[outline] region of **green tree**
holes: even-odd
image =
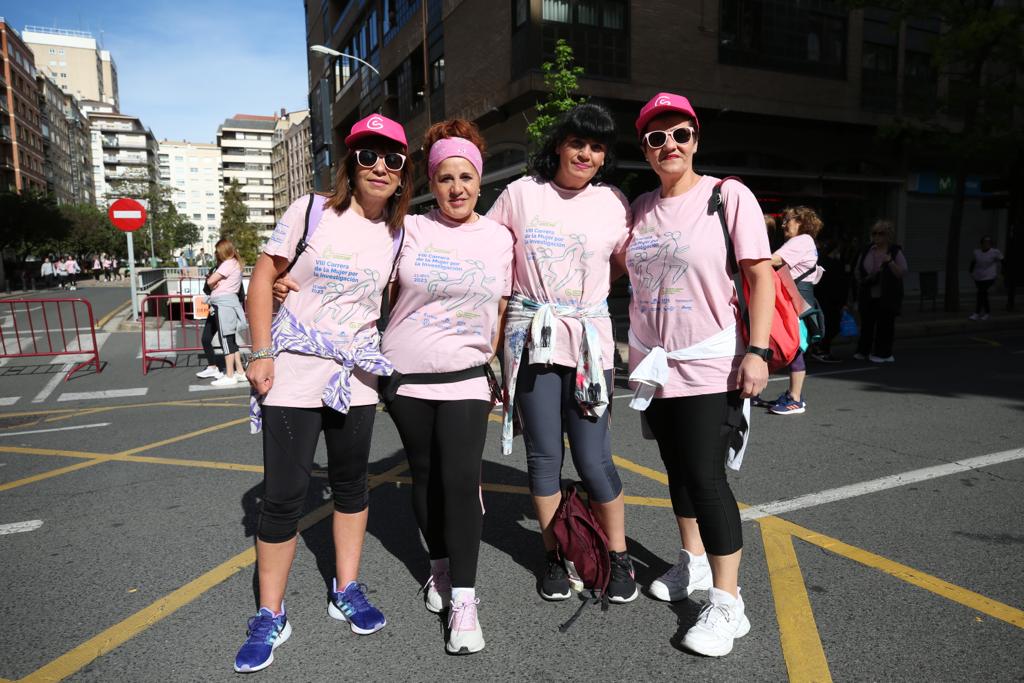
[[[178,212],[172,200],[173,194],[171,188],[161,185],[152,185],[147,196],[149,206],[146,229],[153,231],[154,248],[156,255],[170,257],[176,250],[193,244],[199,240],[199,228]]]
[[[904,142],[911,153],[948,159],[953,172],[954,188],[946,242],[944,309],[955,312],[959,307],[960,244],[968,173],[983,164],[988,168],[1006,173],[1013,162],[1012,155],[1024,145],[1020,123],[1014,124],[1015,110],[1024,104],[1024,96],[1017,84],[1024,54],[1024,12],[1019,3],[1008,3],[1001,0],[873,0],[869,3],[859,0],[854,4],[878,6],[894,11],[899,21],[915,17],[929,17],[939,19],[943,28],[932,45],[932,65],[938,78],[948,80],[947,92],[940,95],[930,114],[921,118],[899,120],[889,132]]]
[[[70,224],[59,210],[53,196],[40,193],[30,192],[17,193],[5,192],[0,194],[0,252],[11,251],[15,254],[17,261],[21,262],[31,254],[39,255],[59,251],[68,234]]]
[[[238,181],[233,178],[224,193],[221,223],[221,237],[231,240],[242,257],[246,264],[253,264],[258,256],[261,245],[261,240],[258,227],[248,221],[248,209],[243,202],[243,198]]]
[[[585,72],[583,68],[574,64],[573,50],[563,38],[556,42],[554,62],[544,62],[541,68],[544,75],[544,82],[548,92],[547,100],[536,105],[537,117],[527,125],[528,140],[534,148],[539,147],[545,137],[554,126],[561,115],[576,106],[583,103],[585,99],[573,97],[578,88],[578,79]]]
[[[65,241],[75,252],[87,255],[105,253],[126,254],[126,240],[123,233],[112,225],[105,211],[91,204],[61,205],[60,211],[69,223],[70,228]]]

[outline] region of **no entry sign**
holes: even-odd
[[[147,215],[145,207],[137,201],[129,198],[121,198],[112,203],[108,210],[108,215],[114,226],[123,231],[130,232],[137,230],[144,225]]]

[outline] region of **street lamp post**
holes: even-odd
[[[378,69],[368,62],[356,56],[341,52],[322,45],[312,45],[309,49],[314,52],[325,54],[337,57],[345,57],[356,61],[364,65],[370,69],[376,74],[378,78],[382,78]]]

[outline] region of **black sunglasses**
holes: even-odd
[[[671,131],[657,130],[646,133],[642,138],[649,148],[656,149],[663,147],[666,143],[670,134],[675,142],[680,145],[688,144],[692,138],[696,138],[696,132],[693,128],[687,127],[680,127]]]
[[[359,165],[366,168],[373,168],[376,164],[379,158],[383,158],[384,164],[388,170],[397,172],[403,168],[407,157],[402,154],[393,152],[381,154],[373,150],[365,149],[361,149],[356,151],[356,160]]]

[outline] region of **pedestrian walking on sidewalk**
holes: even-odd
[[[512,285],[513,239],[507,228],[475,212],[482,174],[484,142],[475,124],[457,119],[434,124],[426,133],[423,147],[428,163],[427,177],[438,208],[424,215],[405,218],[406,238],[397,267],[393,309],[380,347],[397,372],[385,382],[384,399],[402,440],[413,478],[412,495],[415,515],[430,556],[430,575],[424,595],[427,609],[437,614],[449,608],[447,652],[464,655],[482,650],[485,643],[477,614],[476,575],[483,516],[479,484],[489,414],[499,394],[489,364],[496,352],[503,315]],[[450,254],[438,262],[435,254]]]
[[[818,264],[818,254],[815,240],[822,227],[822,221],[814,210],[804,205],[783,210],[781,226],[786,241],[771,257],[772,266],[777,269],[784,267],[788,268],[800,294],[809,305],[818,308],[813,287],[822,279],[824,271]],[[789,388],[767,407],[775,415],[791,415],[805,413],[806,407],[803,391],[806,374],[805,352],[799,350],[788,368],[790,376]]]
[[[296,548],[296,532],[321,431],[326,439],[330,488],[333,498],[334,579],[327,607],[330,617],[347,622],[354,634],[369,635],[386,626],[385,616],[368,599],[358,574],[368,515],[368,459],[378,396],[376,376],[391,374],[391,365],[379,351],[378,319],[413,186],[405,133],[401,125],[377,113],[356,122],[344,141],[348,152],[339,162],[333,194],[321,205],[321,218],[312,226],[305,225],[315,198],[303,197],[289,205],[257,260],[249,287],[248,308],[254,351],[246,374],[255,394],[251,406],[253,432],[262,430],[265,492],[261,502],[256,544],[260,612],[249,620],[248,638],[235,657],[234,669],[241,672],[261,670],[273,662],[273,650],[292,634],[283,601]],[[292,293],[271,322],[273,283],[290,268],[299,291]]]
[[[59,288],[64,289],[67,287],[68,276],[67,275],[67,261],[58,255],[55,257],[54,270]]]
[[[861,332],[854,357],[859,360],[867,359],[875,363],[887,363],[896,361],[893,352],[896,316],[900,314],[904,294],[903,279],[909,270],[902,246],[895,244],[895,228],[889,220],[878,220],[872,227],[870,233],[871,243],[859,256],[855,270],[858,287],[858,304],[861,321]]]
[[[669,601],[683,600],[695,589],[709,589],[709,601],[681,642],[689,650],[709,656],[725,656],[750,628],[739,586],[739,572],[743,541],[740,514],[724,472],[728,453],[744,433],[749,409],[743,400],[762,392],[768,379],[769,335],[773,311],[774,284],[770,248],[762,213],[754,195],[741,182],[696,174],[693,163],[701,134],[697,115],[686,97],[661,92],[643,106],[635,125],[644,157],[661,182],[659,187],[633,201],[633,232],[626,263],[634,293],[630,305],[630,379],[635,392],[630,407],[644,411],[644,418],[655,438],[667,472],[670,495],[682,546],[677,563],[648,587],[652,598]],[[743,344],[736,289],[731,276],[726,238],[732,242],[738,267],[749,286],[749,347]],[[713,191],[720,184],[728,237],[712,204]]]
[[[511,453],[514,409],[522,425],[531,493],[547,555],[538,580],[538,591],[545,600],[565,600],[572,596],[567,570],[557,555],[552,522],[562,498],[561,473],[564,454],[563,435],[567,433],[573,462],[589,495],[592,508],[609,541],[611,577],[606,593],[612,603],[632,602],[638,595],[632,562],[627,552],[622,484],[612,459],[609,427],[614,355],[612,327],[607,305],[611,282],[610,259],[624,251],[629,239],[629,204],[621,191],[603,181],[612,171],[616,133],[612,115],[600,105],[582,104],[564,114],[531,161],[532,174],[509,184],[487,215],[512,231],[515,244],[513,293],[508,306],[504,351],[506,398],[503,426],[503,453]]]
[[[988,236],[984,236],[980,242],[980,247],[974,250],[972,260],[969,267],[970,274],[976,285],[976,304],[974,313],[970,316],[970,320],[987,320],[991,312],[989,301],[988,292],[997,279],[999,263],[1004,259],[1001,251],[992,247],[992,239]]]
[[[223,349],[225,368],[223,376],[217,377],[212,381],[212,386],[232,386],[245,381],[245,375],[237,342],[236,335],[247,327],[245,312],[239,294],[242,288],[242,275],[244,264],[232,241],[226,238],[218,241],[215,246],[218,267],[207,278],[206,282],[211,289],[209,301],[211,308],[216,310],[215,317]]]
[[[40,269],[40,276],[43,288],[49,288],[53,286],[54,272],[54,264],[51,262],[49,257],[45,257]]]

